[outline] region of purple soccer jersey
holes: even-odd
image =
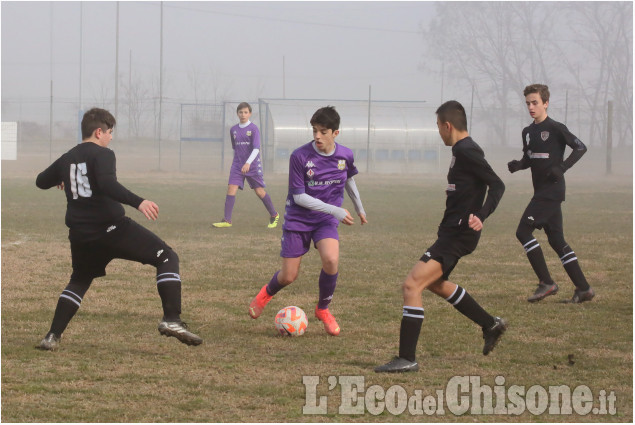
[[[287,196],[283,229],[293,231],[312,231],[325,224],[331,224],[336,227],[339,223],[337,219],[329,214],[305,208],[296,204],[293,199],[293,195],[305,193],[326,203],[340,207],[343,202],[343,195],[347,179],[356,175],[358,171],[354,164],[353,152],[349,148],[336,143],[335,150],[332,155],[326,156],[318,152],[311,141],[298,148],[291,154],[289,166],[289,187]]]

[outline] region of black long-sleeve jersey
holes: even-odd
[[[566,188],[564,176],[557,178],[553,173],[554,167],[559,167],[561,171],[560,175],[573,166],[587,151],[586,146],[561,123],[548,117],[539,124],[534,123],[523,129],[522,135],[523,143],[523,157],[521,161],[521,169],[531,168],[534,191],[534,198],[564,201]],[[572,150],[571,154],[564,161],[564,154],[567,144]]]
[[[48,189],[63,182],[67,201],[67,206],[65,222],[69,230],[69,238],[73,241],[87,241],[97,239],[105,235],[111,226],[115,225],[125,217],[125,211],[121,203],[137,208],[142,203],[143,199],[127,189],[117,181],[116,172],[116,160],[114,151],[91,142],[82,142],[64,154],[37,176],[36,185],[42,189]]]
[[[474,214],[483,222],[496,208],[505,190],[504,184],[494,171],[486,160],[482,149],[469,136],[458,141],[452,148],[453,155],[447,177],[448,185],[447,190],[446,209],[440,227],[448,228],[453,227],[468,228],[469,215]],[[484,198],[487,192],[487,199]]]

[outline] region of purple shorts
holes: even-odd
[[[285,258],[294,258],[301,257],[309,251],[311,242],[313,239],[314,245],[321,240],[328,238],[339,240],[338,230],[336,226],[328,225],[324,225],[312,231],[295,231],[283,230],[283,234],[281,240],[281,248],[280,257]]]
[[[260,187],[266,187],[261,169],[254,173],[254,166],[256,165],[252,164],[252,167],[247,175],[243,175],[241,171],[242,165],[237,167],[232,164],[229,177],[228,184],[231,185],[238,185],[240,190],[243,190],[245,178],[249,184],[250,188],[253,189]]]

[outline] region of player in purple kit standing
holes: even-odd
[[[240,122],[230,129],[230,134],[234,156],[230,172],[223,219],[212,225],[217,228],[232,227],[232,222],[231,218],[236,195],[238,189],[243,189],[245,178],[256,194],[262,201],[270,215],[268,228],[274,228],[278,226],[279,215],[274,207],[270,197],[265,190],[260,152],[260,135],[258,127],[249,120],[252,113],[252,107],[246,102],[241,102],[237,108],[237,114]]]
[[[311,119],[314,140],[295,150],[290,157],[289,174],[289,188],[286,205],[281,246],[282,267],[273,276],[268,284],[264,285],[249,305],[249,315],[255,319],[259,317],[267,304],[277,292],[294,281],[298,276],[302,256],[309,251],[312,240],[320,255],[322,263],[322,268],[319,279],[319,300],[315,310],[315,316],[324,323],[325,331],[332,335],[339,335],[340,328],[328,307],[333,297],[338,277],[339,249],[339,238],[337,228],[340,222],[350,226],[355,222],[349,211],[341,207],[345,189],[353,203],[362,225],[368,221],[353,176],[359,172],[354,164],[353,152],[348,148],[335,143],[335,137],[339,134],[340,116],[334,107],[328,106],[317,110]]]

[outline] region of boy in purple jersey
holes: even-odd
[[[231,217],[238,188],[243,190],[245,178],[261,200],[270,214],[268,229],[277,227],[279,216],[269,196],[265,190],[260,152],[260,135],[258,127],[249,120],[252,113],[252,107],[246,102],[241,102],[237,108],[237,114],[240,122],[229,130],[234,156],[230,171],[227,194],[225,202],[224,219],[212,225],[217,228],[232,227]]]
[[[534,122],[523,130],[523,156],[521,160],[513,160],[508,163],[508,168],[511,173],[531,167],[534,195],[525,210],[517,228],[516,237],[522,245],[539,282],[535,292],[528,298],[528,302],[537,302],[558,292],[558,286],[551,277],[541,248],[533,234],[534,229],[544,229],[550,245],[560,258],[562,264],[576,288],[572,298],[563,302],[580,303],[593,300],[595,293],[586,279],[579,264],[576,254],[564,239],[561,203],[565,200],[565,184],[564,173],[576,163],[586,152],[586,146],[562,124],[548,117],[547,110],[550,96],[548,85],[534,84],[526,87],[524,92],[527,108]],[[565,146],[572,148],[570,155],[564,160]]]
[[[335,143],[335,138],[339,133],[340,117],[334,107],[328,106],[317,110],[311,119],[314,140],[295,150],[290,157],[289,174],[289,190],[286,202],[285,216],[281,246],[282,267],[273,276],[269,283],[263,286],[249,306],[249,314],[254,319],[259,317],[267,304],[277,292],[294,281],[298,276],[302,256],[309,251],[312,240],[320,255],[322,263],[322,268],[319,279],[319,300],[315,310],[315,316],[324,323],[325,331],[331,335],[339,335],[341,329],[328,308],[335,290],[338,274],[339,250],[339,240],[337,228],[340,222],[350,226],[355,222],[350,213],[342,207],[344,190],[346,190],[354,205],[362,225],[368,222],[353,176],[359,173],[354,164],[353,154],[350,149]]]

